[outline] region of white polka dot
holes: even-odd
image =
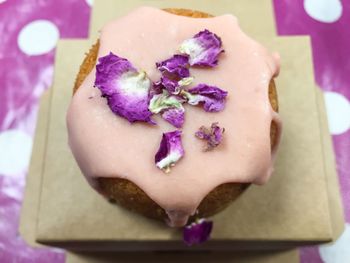
[[[304,8],[307,14],[314,19],[321,22],[330,23],[336,22],[341,16],[342,14],[342,8],[343,10],[342,4],[340,0],[304,0]]]
[[[345,230],[343,233],[335,243],[328,245],[323,245],[319,247],[320,256],[325,263],[345,263],[350,262],[350,224],[346,224],[345,226]]]
[[[1,4],[7,1],[8,0],[0,0],[0,4]]]
[[[47,20],[37,20],[28,24],[22,28],[19,34],[18,39],[18,45],[22,52],[26,53],[28,55],[41,55],[46,53],[50,51],[55,47],[57,42],[59,38],[59,31],[55,24]]]
[[[31,153],[32,145],[32,138],[27,134],[19,130],[8,130],[6,131],[0,132],[0,174],[5,175],[14,175],[23,172],[27,169],[29,162]]]
[[[85,0],[86,2],[89,6],[93,6],[94,0]]]
[[[331,134],[336,135],[346,132],[350,127],[350,104],[348,100],[342,95],[338,93],[334,92],[326,92],[324,93],[327,112],[328,117],[329,127]]]

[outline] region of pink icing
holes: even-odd
[[[222,38],[225,53],[220,55],[218,67],[208,69],[191,68],[191,75],[196,77],[193,85],[204,83],[215,85],[229,92],[224,111],[217,113],[207,113],[200,107],[185,105],[186,112],[182,138],[185,154],[168,175],[154,165],[154,156],[157,150],[163,133],[175,129],[169,124],[156,115],[157,127],[141,123],[132,124],[112,113],[98,89],[93,87],[95,71],[91,72],[73,97],[67,116],[67,122],[70,146],[79,166],[89,182],[93,184],[95,177],[115,177],[128,179],[136,184],[167,212],[170,226],[184,226],[189,216],[194,214],[201,200],[215,187],[224,183],[235,182],[250,182],[263,185],[271,175],[276,146],[271,154],[270,143],[270,124],[273,119],[278,124],[278,141],[280,136],[281,122],[277,114],[271,108],[268,97],[268,86],[270,79],[279,73],[279,56],[270,54],[259,44],[248,37],[240,30],[236,18],[230,14],[212,18],[190,18],[173,15],[160,10],[148,7],[142,7],[121,18],[106,25],[101,31],[99,57],[107,55],[111,51],[119,56],[127,58],[136,68],[145,70],[152,81],[158,80],[160,75],[155,66],[155,62],[169,58],[174,54],[181,43],[203,29],[208,29]],[[224,140],[214,151],[203,152],[203,142],[195,138],[194,134],[201,125],[210,126],[214,122],[225,128]]]

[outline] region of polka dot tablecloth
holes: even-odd
[[[25,178],[30,156],[39,98],[43,91],[51,85],[53,71],[54,49],[58,38],[87,38],[90,10],[93,0],[67,0],[63,1],[45,0],[0,0],[0,199],[0,262],[42,262],[63,263],[66,259],[63,251],[52,249],[34,248],[28,247],[18,233],[19,216],[25,182]],[[306,34],[311,35],[316,82],[324,92],[329,120],[329,126],[333,138],[346,220],[345,231],[335,244],[300,249],[301,263],[350,263],[350,88],[350,0],[275,0],[274,5],[278,31],[278,35],[302,35]]]

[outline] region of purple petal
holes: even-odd
[[[180,160],[183,156],[184,152],[181,139],[181,131],[177,130],[176,130],[172,132],[163,133],[163,136],[160,145],[159,149],[156,154],[155,157],[155,162],[157,167],[165,171],[165,172],[169,172],[170,171],[170,167],[174,166],[176,162]]]
[[[162,75],[160,81],[156,82],[156,88],[162,88],[167,90],[171,94],[178,94],[181,90],[182,87],[191,84],[193,80],[190,76],[189,69],[189,65],[188,61],[189,59],[187,55],[175,55],[172,57],[164,61],[156,63],[157,68],[161,71]]]
[[[174,55],[174,56],[168,59],[161,62],[157,62],[156,65],[158,69],[159,70],[163,73],[165,73],[173,75],[179,78],[183,78],[191,76],[190,75],[188,67],[189,67],[189,57],[186,55]]]
[[[190,56],[189,62],[191,66],[196,66],[213,67],[218,64],[218,57],[220,53],[225,52],[222,48],[222,42],[220,38],[215,34],[206,29],[198,33],[192,38],[185,40],[181,45],[179,49],[181,53],[186,54]]]
[[[181,128],[184,122],[184,115],[185,111],[184,108],[172,108],[165,110],[162,115],[162,118],[167,121],[171,124],[177,128]]]
[[[154,124],[151,118],[152,113],[148,110],[149,98],[149,92],[151,87],[151,83],[145,72],[138,72],[127,59],[119,57],[111,52],[109,55],[99,58],[99,62],[96,66],[96,72],[95,87],[99,88],[103,97],[105,97],[111,110],[116,114],[127,119],[129,122],[142,121]]]
[[[151,99],[154,95],[161,94],[163,91],[164,87],[161,81],[161,80],[158,81],[153,83],[152,87],[150,91],[150,97]]]
[[[200,139],[204,140],[208,143],[207,144],[204,150],[207,151],[211,150],[216,147],[221,143],[223,137],[224,129],[219,127],[217,122],[213,123],[212,122],[210,129],[206,128],[205,126],[201,126],[197,132],[195,134],[196,137]]]
[[[103,95],[111,95],[117,91],[118,87],[114,84],[118,79],[122,77],[123,74],[128,73],[137,73],[137,71],[127,59],[119,57],[120,56],[114,55],[111,51],[110,54],[100,58],[98,60],[99,63],[96,66],[96,73],[95,86],[99,88]]]
[[[170,95],[166,90],[163,90],[162,94],[155,94],[151,99],[149,105],[149,109],[152,113],[156,114],[164,111],[165,110],[172,108],[183,108],[182,103],[186,101],[182,98],[182,97],[174,95]]]
[[[215,145],[219,145],[221,143],[223,135],[224,129],[221,129],[218,125],[218,123],[213,123],[211,126],[212,131],[213,135],[213,140],[215,143]]]
[[[195,134],[196,137],[200,139],[206,140],[210,140],[210,132],[209,130],[207,131],[203,129],[206,129],[203,125]]]
[[[165,89],[171,94],[179,94],[181,90],[184,86],[190,85],[192,83],[193,79],[192,77],[188,77],[178,80],[168,78],[164,76],[162,76],[160,81],[156,83],[161,83]]]
[[[163,76],[162,78],[161,76],[161,80],[160,80],[164,88],[171,94],[178,94],[180,90],[180,88],[178,84],[178,81],[171,79],[168,78]]]
[[[211,221],[206,221],[205,219],[201,219],[197,222],[195,222],[189,225],[184,227],[183,232],[183,241],[184,241],[186,245],[191,246],[193,245],[202,243],[207,241],[210,237],[211,232],[213,227],[213,222]]]
[[[162,117],[167,121],[173,125],[178,128],[182,127],[184,120],[184,114],[185,110],[182,104],[186,101],[182,97],[169,94],[165,89],[162,94],[155,94],[151,99],[149,105],[149,111],[155,114],[162,113]]]
[[[200,103],[204,103],[203,107],[204,107],[205,111],[210,112],[217,112],[223,110],[225,106],[225,100],[227,96],[228,92],[221,89],[215,86],[211,86],[206,84],[200,84],[195,87],[183,92],[182,94],[188,99],[188,103],[192,105],[197,105]]]
[[[148,105],[149,101],[148,99],[143,100],[139,99],[125,98],[125,96],[121,96],[118,92],[110,96],[106,96],[108,104],[111,110],[118,115],[125,118],[130,122],[141,121],[147,122],[151,124],[156,124],[151,118],[152,114],[148,109]]]

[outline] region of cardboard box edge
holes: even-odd
[[[316,85],[316,92],[319,114],[320,119],[320,123],[323,128],[323,137],[324,161],[325,169],[327,172],[326,176],[328,195],[328,202],[330,219],[332,231],[332,239],[329,241],[335,241],[341,234],[344,230],[344,224],[345,226],[343,207],[341,199],[338,175],[336,168],[335,155],[333,147],[332,138],[328,128],[328,120],[325,105],[323,94],[320,88]]]
[[[19,227],[19,231],[24,240],[31,246],[39,246],[35,239],[36,233],[36,228],[38,212],[39,207],[41,182],[43,165],[39,162],[45,153],[45,149],[47,132],[42,130],[47,129],[48,125],[48,113],[52,94],[52,90],[49,89],[45,91],[40,99],[35,132],[31,157],[30,164],[26,178],[26,185],[21,209]],[[33,189],[37,190],[37,194],[33,193]]]

